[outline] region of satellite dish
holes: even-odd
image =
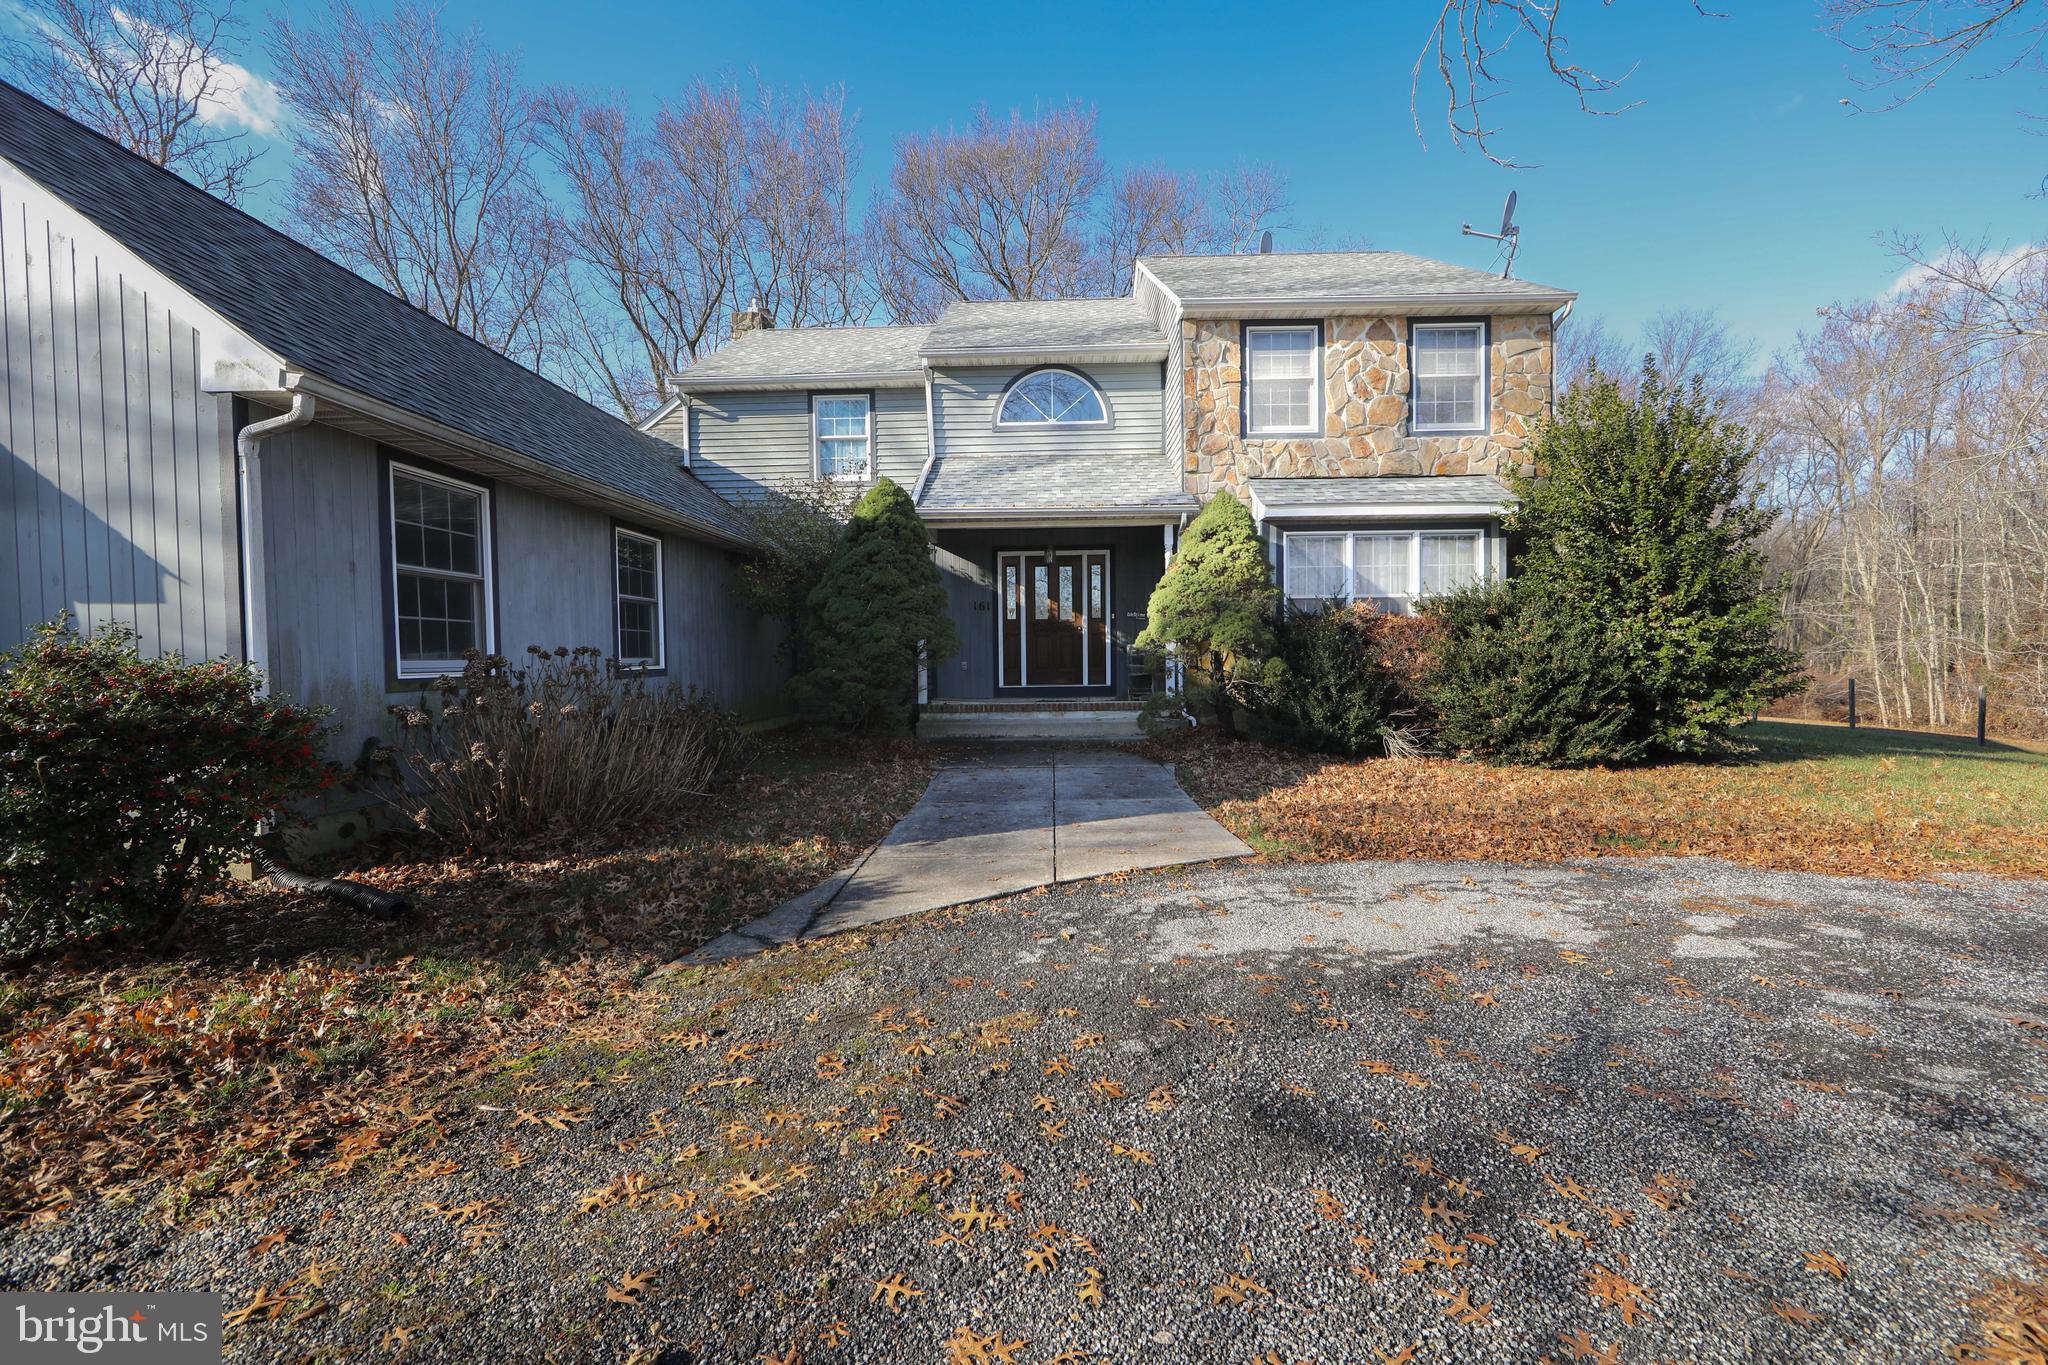
[[[1461,226],[1462,234],[1495,241],[1502,244],[1503,278],[1511,277],[1515,259],[1519,249],[1519,227],[1512,221],[1518,201],[1518,192],[1510,190],[1504,203],[1499,233],[1486,233],[1472,228],[1468,222]]]
[[[1271,230],[1262,230],[1257,247],[1260,254],[1271,254],[1273,250],[1273,235]]]

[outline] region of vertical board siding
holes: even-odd
[[[1161,451],[1161,366],[1155,361],[1069,367],[1086,376],[1101,390],[1112,412],[1108,427],[996,427],[995,422],[999,401],[1012,382],[1029,367],[958,368],[938,371],[934,381],[934,415],[942,457],[1016,454],[1022,452],[1121,455],[1156,461]]]
[[[36,625],[68,609],[87,628],[118,620],[135,626],[145,650],[205,658],[239,653],[238,555],[233,514],[232,450],[220,416],[227,399],[201,389],[199,333],[123,275],[119,264],[64,233],[39,203],[10,187],[0,194],[0,379],[0,444],[5,454],[0,559],[9,569],[0,591],[0,644],[19,641]]]
[[[428,685],[414,680],[395,690],[388,685],[390,608],[386,600],[380,450],[370,439],[317,423],[267,440],[262,459],[274,684],[284,694],[334,708],[334,756],[352,760],[367,738],[389,735],[389,705],[416,698]],[[612,517],[499,480],[493,483],[495,609],[499,649],[517,663],[528,647],[594,646],[608,655],[614,651]],[[663,537],[668,684],[695,686],[747,718],[782,714],[784,675],[776,657],[777,635],[737,599],[732,561],[725,553],[679,535]]]
[[[815,476],[811,431],[811,394],[799,390],[701,395],[653,428],[653,433],[681,445],[687,438],[693,470],[713,489],[729,499],[743,499],[787,482],[809,480]],[[914,485],[927,453],[923,388],[873,389],[872,430],[874,463],[877,472],[908,488]]]

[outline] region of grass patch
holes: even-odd
[[[1705,854],[1770,868],[1905,877],[1956,871],[2048,875],[2048,751],[2006,742],[1980,748],[1969,739],[1791,721],[1764,721],[1737,732],[1751,752],[1723,762],[1569,771],[1499,768],[1442,759],[1336,761],[1203,734],[1161,742],[1191,796],[1263,855],[1276,861],[1369,858],[1547,860],[1608,854]]]

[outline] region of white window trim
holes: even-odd
[[[613,539],[614,637],[615,650],[623,651],[623,605],[626,599],[620,587],[618,552],[622,541],[629,539],[649,544],[654,547],[655,592],[652,600],[655,608],[655,655],[650,658],[627,658],[620,652],[616,662],[623,668],[650,673],[665,671],[666,626],[665,613],[665,545],[661,538],[615,526]]]
[[[1475,318],[1411,324],[1409,344],[1409,380],[1408,403],[1411,416],[1410,433],[1416,435],[1485,435],[1491,432],[1491,331],[1489,319]],[[1476,407],[1476,424],[1469,426],[1425,426],[1411,418],[1418,411],[1417,396],[1421,377],[1415,364],[1415,338],[1423,332],[1470,329],[1478,329],[1478,399]]]
[[[402,657],[398,589],[400,572],[479,584],[481,591],[481,651],[487,655],[497,653],[495,600],[495,566],[491,489],[392,460],[386,469],[386,556],[389,585],[389,636],[394,675],[400,678],[436,678],[460,673],[467,664],[463,659],[409,660]],[[453,489],[479,497],[479,551],[480,579],[402,564],[397,559],[397,506],[395,483],[400,476]]]
[[[1321,435],[1323,428],[1323,362],[1324,344],[1322,328],[1314,323],[1288,323],[1286,324],[1246,325],[1243,330],[1241,364],[1241,382],[1243,386],[1243,435],[1248,438],[1275,436]],[[1262,333],[1290,333],[1305,332],[1311,337],[1310,392],[1310,416],[1307,424],[1299,427],[1258,427],[1253,424],[1254,402],[1254,384],[1252,360],[1252,337]]]
[[[1281,530],[1279,561],[1283,603],[1291,610],[1296,610],[1287,581],[1289,574],[1288,542],[1293,538],[1342,538],[1345,593],[1341,600],[1348,605],[1357,601],[1351,591],[1355,576],[1355,540],[1361,536],[1395,536],[1406,537],[1409,592],[1367,600],[1399,602],[1402,614],[1412,614],[1424,596],[1420,589],[1422,578],[1421,543],[1425,536],[1476,537],[1480,582],[1489,583],[1497,580],[1494,552],[1496,533],[1488,528],[1431,526],[1365,525],[1342,528],[1305,527]]]
[[[874,395],[866,391],[820,392],[812,394],[809,417],[814,477],[822,481],[853,483],[865,483],[874,480],[877,463],[874,435]],[[864,437],[867,447],[867,468],[860,474],[826,473],[822,461],[822,442],[818,432],[819,404],[824,401],[857,399],[862,402],[864,411]]]
[[[1037,430],[1037,429],[1106,428],[1112,425],[1112,408],[1103,389],[1085,374],[1068,366],[1040,366],[1018,373],[1002,390],[996,406],[995,428]],[[1099,419],[1083,421],[1059,420],[1036,421],[1006,419],[1003,415],[1015,390],[1026,380],[1049,372],[1069,375],[1088,387],[1095,397],[1102,414]]]

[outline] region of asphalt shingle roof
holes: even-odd
[[[1359,504],[1418,505],[1480,503],[1511,505],[1516,499],[1506,482],[1492,475],[1425,476],[1254,478],[1247,482],[1252,492],[1271,509]]]
[[[1121,509],[1199,510],[1199,502],[1184,490],[1179,476],[1166,458],[1032,452],[1014,455],[940,456],[919,505],[922,511],[939,514],[997,510],[1098,511]]]
[[[1144,256],[1141,263],[1186,304],[1192,300],[1260,299],[1286,300],[1369,299],[1426,301],[1448,295],[1478,295],[1510,301],[1522,299],[1535,303],[1572,297],[1571,292],[1521,279],[1502,279],[1494,273],[1394,251]]]
[[[749,332],[680,372],[673,381],[683,387],[703,390],[724,382],[786,381],[814,377],[826,380],[891,375],[914,377],[923,372],[919,351],[931,328],[924,326],[766,328]]]
[[[1131,347],[1163,347],[1167,340],[1136,301],[1128,298],[1042,301],[955,302],[931,329],[922,349],[926,355],[944,355],[970,351],[1086,350]]]
[[[0,154],[287,364],[594,484],[651,503],[715,536],[744,543],[751,539],[724,501],[678,464],[678,451],[395,297],[346,268],[102,137],[8,84],[0,81]]]

